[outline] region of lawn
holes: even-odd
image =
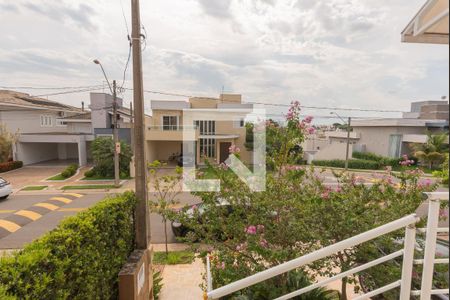
[[[90,181],[94,181],[109,180],[113,180],[116,178],[112,177],[104,177],[97,175],[90,177],[85,177],[80,180]],[[120,177],[121,180],[128,180],[132,178],[128,176],[127,176],[125,177]]]
[[[65,190],[83,190],[100,189],[114,189],[116,188],[114,185],[72,185],[70,186],[64,186],[60,189]],[[117,188],[119,188],[122,186],[118,186]]]
[[[56,175],[52,177],[45,179],[48,181],[62,181],[67,179],[69,179],[64,177],[60,174]]]
[[[155,252],[154,254],[153,263],[157,265],[167,265],[186,264],[190,264],[194,261],[195,255],[193,252],[185,251],[176,251],[174,252],[169,252],[167,256],[165,252]]]
[[[38,191],[46,189],[49,186],[29,186],[22,188],[21,191]]]

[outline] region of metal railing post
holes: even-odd
[[[436,250],[437,232],[439,219],[440,201],[436,199],[430,199],[429,201],[428,216],[426,233],[426,237],[423,270],[422,274],[421,293],[420,299],[426,300],[430,299],[432,287],[434,267],[435,254]]]
[[[400,300],[409,300],[411,296],[411,287],[413,266],[414,256],[416,237],[416,229],[415,224],[410,224],[412,225],[407,226],[405,232],[404,249],[402,269],[401,285],[400,292]]]

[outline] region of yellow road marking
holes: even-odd
[[[64,212],[77,212],[86,210],[88,208],[61,208],[63,209],[59,209],[59,211]]]
[[[77,198],[81,198],[83,195],[75,193],[64,193],[64,195],[66,195],[73,196]]]
[[[53,211],[59,208],[58,206],[52,204],[46,203],[38,203],[33,206],[36,206],[46,208]]]
[[[67,198],[61,197],[53,197],[51,198],[50,199],[50,200],[54,200],[62,202],[66,204],[71,203],[72,201],[72,200]]]
[[[16,211],[17,210],[0,210],[0,214],[12,213]]]
[[[14,232],[21,228],[22,227],[12,222],[4,220],[0,220],[0,227],[1,227],[12,233],[13,232]]]
[[[34,221],[42,217],[43,216],[38,213],[26,210],[21,210],[15,213],[15,215],[17,215],[21,216],[26,217]]]

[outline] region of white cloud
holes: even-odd
[[[229,0],[225,1],[199,0],[175,1],[155,0],[141,2],[142,21],[148,32],[148,46],[143,55],[145,88],[195,95],[216,96],[224,86],[225,90],[244,94],[244,99],[286,103],[298,98],[305,104],[373,108],[407,109],[411,100],[436,98],[443,94],[448,94],[448,48],[444,46],[400,44],[400,32],[422,4],[423,0],[402,1],[374,0]],[[56,2],[43,0],[37,1],[22,0],[14,2],[0,0],[0,34],[3,38],[0,47],[0,80],[3,85],[87,85],[101,83],[104,78],[92,59],[97,58],[101,60],[111,78],[120,80],[129,48],[119,2],[78,0]],[[56,98],[62,101],[76,103],[86,99],[87,95],[72,95]],[[129,2],[123,2],[129,24]],[[131,87],[129,70],[126,84]],[[323,111],[310,111],[319,114]]]

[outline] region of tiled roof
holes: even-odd
[[[33,108],[44,108],[52,110],[59,110],[75,112],[81,112],[81,109],[68,105],[63,104],[58,102],[36,97],[31,96],[28,94],[14,91],[6,90],[0,90],[0,105],[6,105],[19,106]]]

